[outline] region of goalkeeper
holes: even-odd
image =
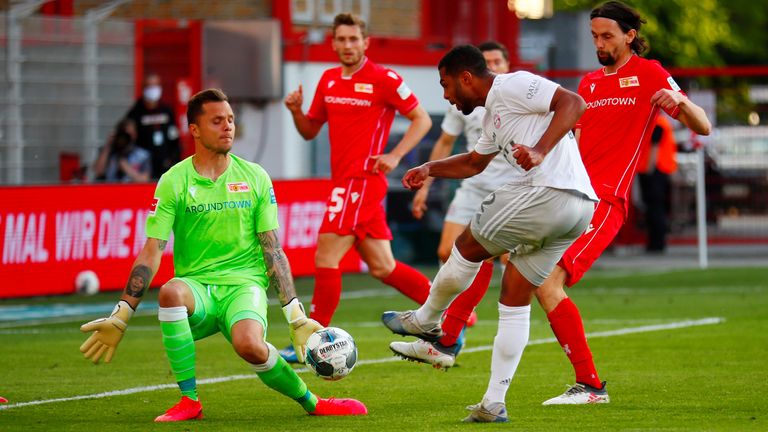
[[[93,333],[80,348],[86,358],[98,363],[100,359],[109,362],[129,322],[158,268],[172,230],[174,234],[174,255],[175,277],[161,286],[159,294],[159,318],[164,346],[182,396],[180,402],[154,420],[160,422],[202,419],[202,406],[198,397],[195,372],[195,341],[220,332],[229,340],[237,354],[252,365],[255,372],[267,386],[294,400],[311,415],[360,415],[368,413],[366,407],[355,399],[322,399],[310,392],[305,384],[265,338],[267,327],[267,286],[276,291],[289,325],[293,344],[303,360],[307,337],[322,326],[307,317],[296,295],[288,261],[278,241],[277,205],[270,178],[263,168],[230,154],[235,132],[234,116],[226,95],[219,90],[209,89],[194,95],[188,103],[187,116],[189,131],[195,142],[195,155],[176,164],[159,179],[146,226],[147,241],[133,265],[125,290],[110,316],[84,324],[80,330]]]

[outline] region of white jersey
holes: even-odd
[[[458,137],[463,131],[467,144],[467,151],[472,151],[482,134],[482,122],[485,112],[485,107],[477,107],[473,112],[466,116],[458,110],[455,106],[451,105],[441,124],[441,129],[447,134]],[[463,180],[461,185],[479,189],[486,194],[492,192],[510,181],[514,173],[502,155],[498,154],[489,164],[484,171],[472,177]]]
[[[551,100],[559,85],[542,77],[523,71],[496,76],[486,99],[483,132],[475,147],[475,151],[481,154],[499,153],[512,167],[513,176],[507,183],[517,185],[543,186],[564,190],[578,191],[594,201],[598,201],[581,158],[576,140],[571,132],[562,138],[544,159],[540,165],[528,171],[519,166],[513,156],[511,147],[514,143],[531,147],[535,145],[549,125],[554,114],[550,110]]]

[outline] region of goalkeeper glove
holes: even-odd
[[[133,308],[125,301],[121,300],[117,304],[108,318],[102,318],[94,320],[82,325],[79,329],[83,332],[95,332],[81,345],[80,350],[84,355],[85,358],[92,360],[94,364],[97,364],[103,355],[106,363],[110,362],[117,346],[123,337],[127,324],[134,312]]]
[[[311,334],[323,328],[321,324],[314,320],[306,317],[303,305],[299,302],[297,298],[293,298],[289,303],[282,307],[284,315],[289,324],[290,334],[291,340],[299,362],[305,363],[306,355],[306,344],[307,340]]]

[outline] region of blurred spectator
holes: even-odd
[[[179,132],[175,123],[175,115],[173,109],[161,102],[162,90],[160,77],[156,74],[148,74],[145,79],[142,97],[137,100],[126,116],[134,121],[137,127],[138,136],[136,142],[139,147],[148,151],[151,156],[151,178],[158,179],[169,168],[180,160],[180,152]]]
[[[671,186],[671,176],[677,169],[676,155],[677,147],[672,126],[665,114],[659,114],[651,136],[650,146],[640,160],[638,170],[638,177],[642,201],[645,208],[645,220],[648,236],[646,251],[653,253],[663,252],[666,248],[666,236],[668,231],[669,197]]]
[[[94,175],[96,180],[131,182],[145,182],[150,180],[151,157],[149,152],[135,145],[137,133],[134,121],[130,119],[123,119],[118,124],[115,131],[109,138],[104,146],[100,149],[99,154],[94,164]]]

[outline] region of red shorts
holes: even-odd
[[[387,193],[387,182],[378,176],[372,177],[344,179],[334,185],[327,203],[327,209],[318,233],[333,233],[344,236],[349,235],[354,235],[358,241],[368,237],[379,239],[392,240],[392,234],[388,226],[383,202]]]
[[[579,237],[564,253],[558,265],[567,271],[566,286],[570,287],[578,282],[611,243],[624,223],[626,218],[624,200],[616,197],[600,198],[595,210],[592,219],[586,232]]]

